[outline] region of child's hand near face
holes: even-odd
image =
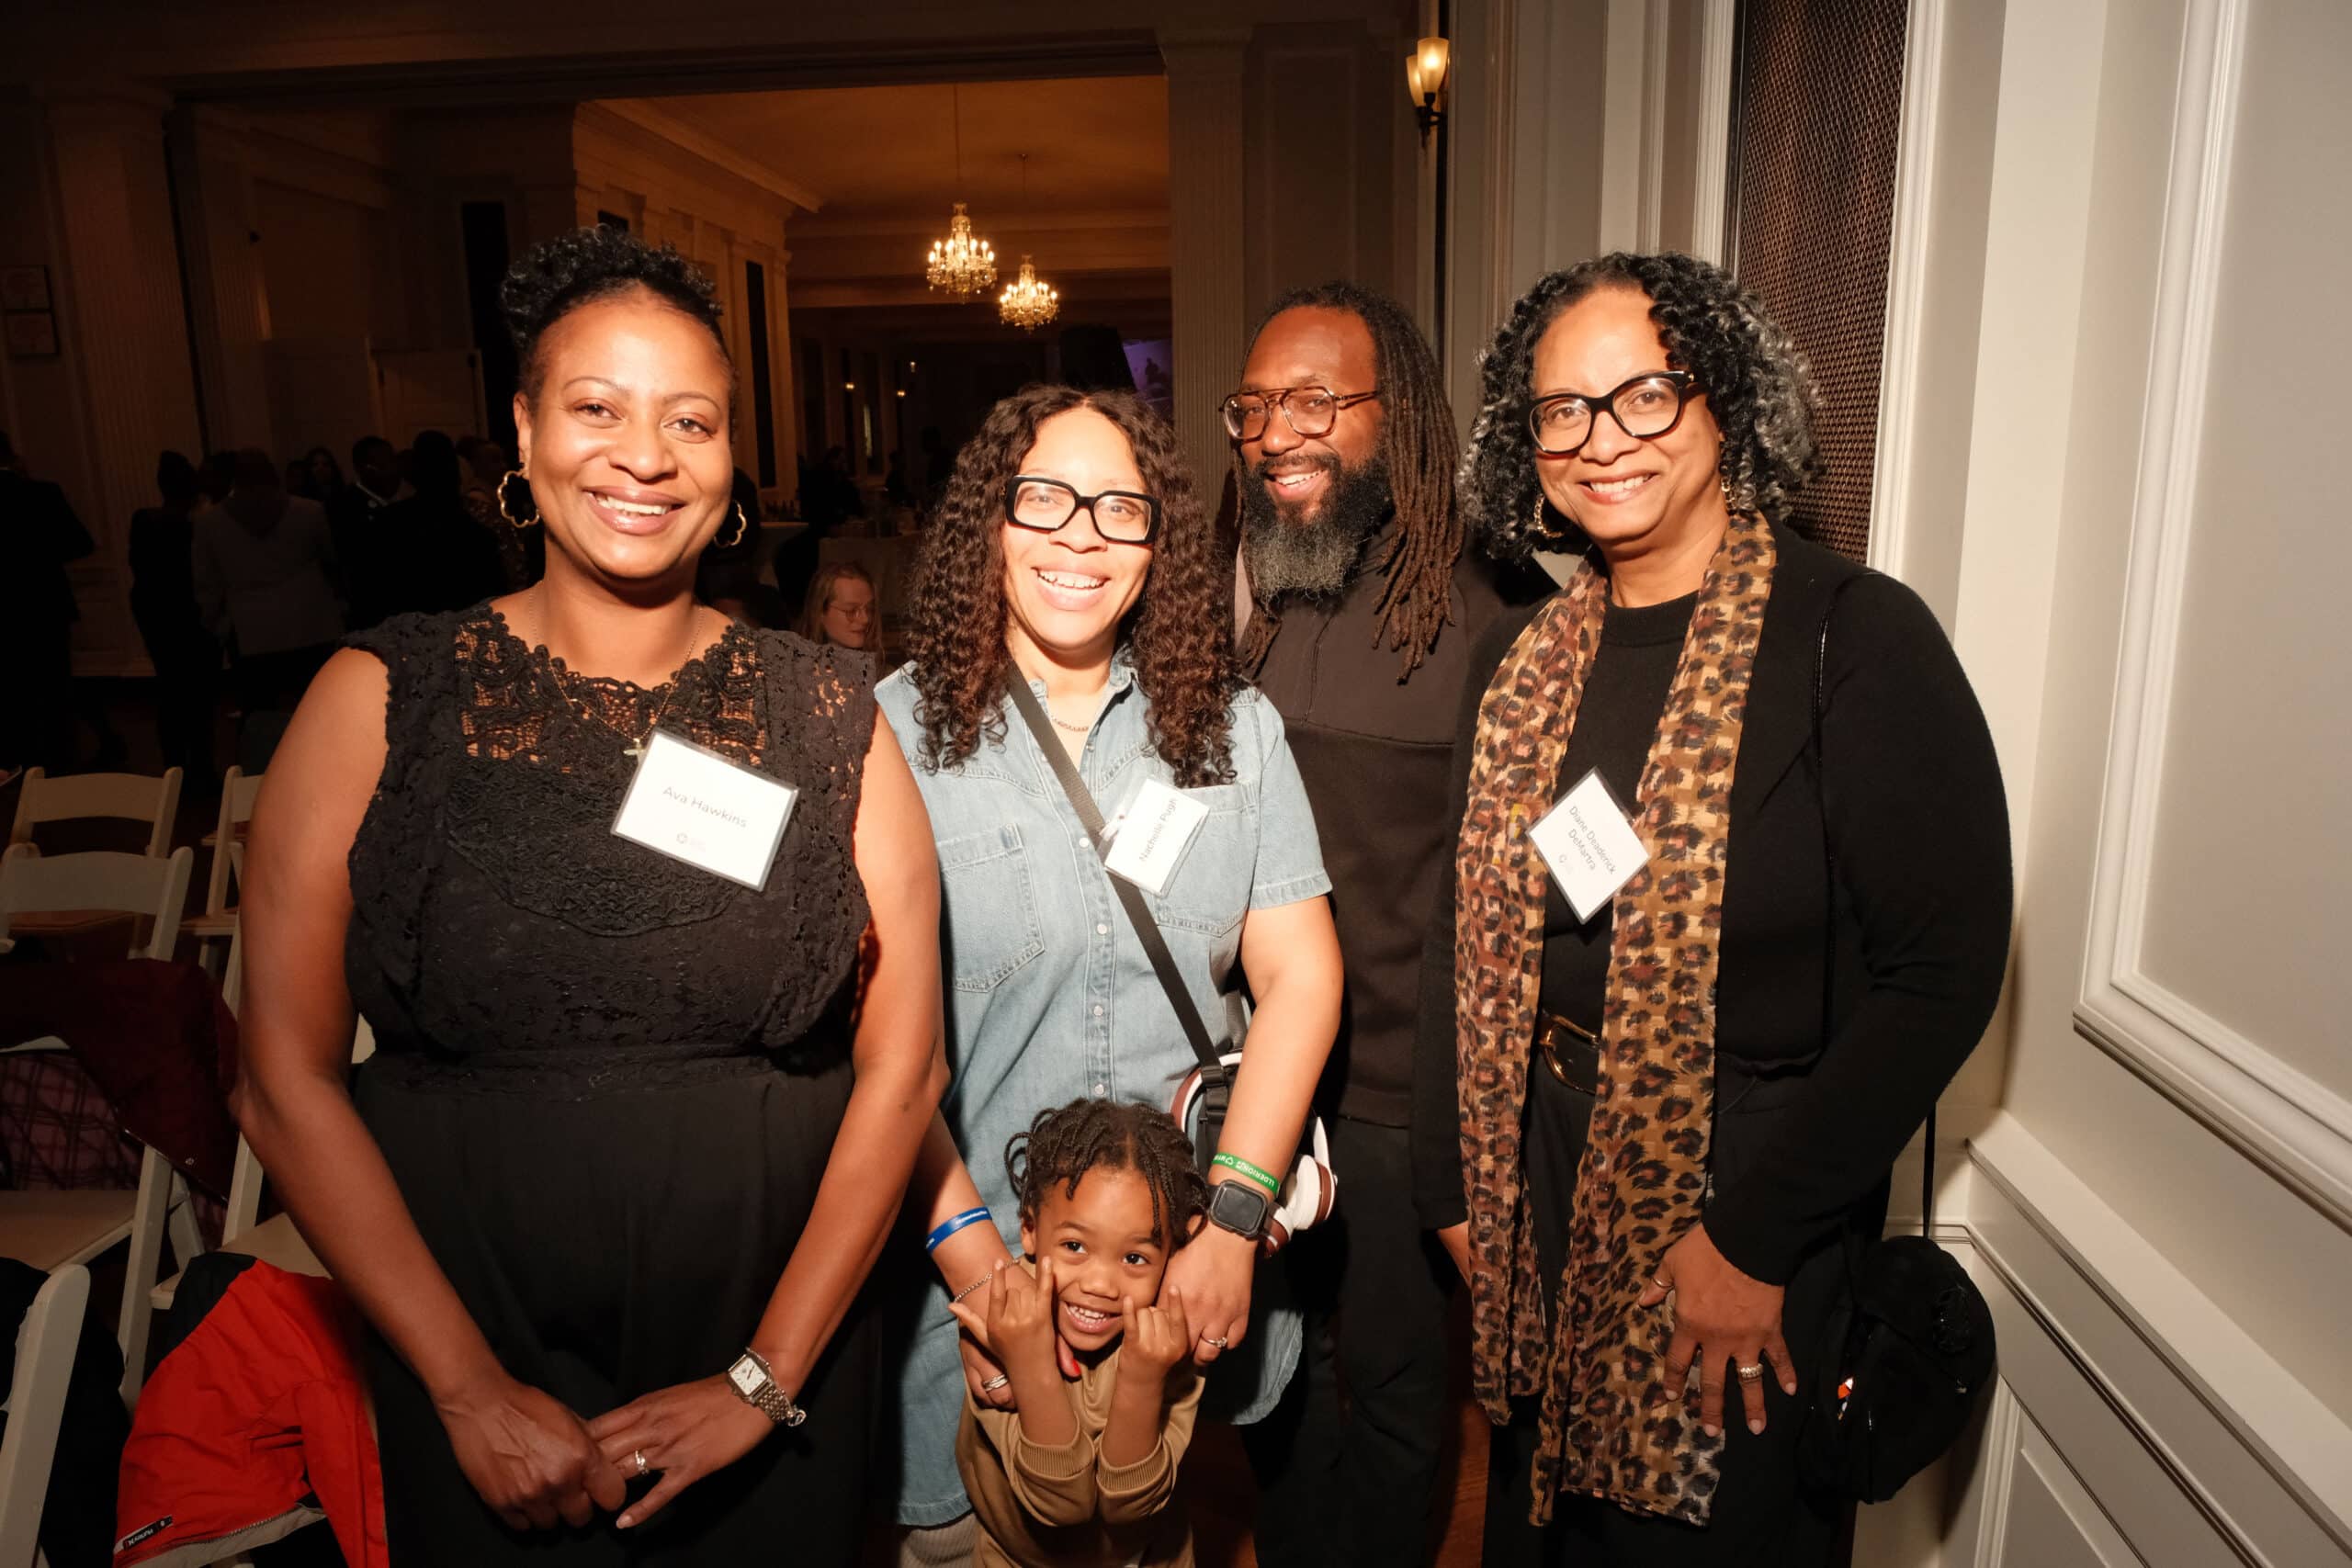
[[[1123,1302],[1124,1321],[1128,1325],[1121,1349],[1121,1381],[1138,1373],[1161,1381],[1179,1360],[1189,1360],[1192,1350],[1192,1337],[1179,1288],[1170,1283],[1164,1288],[1158,1304],[1138,1307],[1131,1295]]]

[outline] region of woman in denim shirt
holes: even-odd
[[[965,1393],[1002,1405],[1008,1393],[984,1347],[959,1338],[945,1299],[988,1281],[1020,1234],[1003,1150],[1038,1111],[1089,1094],[1165,1105],[1197,1060],[1092,845],[1042,750],[1004,694],[1008,679],[1026,679],[1106,814],[1148,779],[1178,786],[1209,814],[1152,908],[1202,1015],[1238,1042],[1248,987],[1249,1041],[1220,1149],[1268,1172],[1288,1168],[1337,1028],[1342,975],[1316,831],[1277,712],[1239,679],[1230,657],[1229,588],[1170,429],[1130,394],[1039,387],[1001,401],[962,453],[926,543],[910,637],[914,660],[882,683],[876,697],[912,756],[939,849],[953,1083],[908,1192],[907,1215],[924,1231],[983,1203],[994,1223],[958,1229],[931,1253],[934,1283],[895,1299],[902,1470],[896,1508],[905,1562],[948,1562],[969,1556],[967,1507],[952,1446]],[[1255,1292],[1258,1247],[1232,1232],[1210,1227],[1170,1262],[1204,1368],[1221,1361],[1206,1402],[1222,1418],[1247,1423],[1269,1411],[1296,1363],[1297,1317]],[[1249,1179],[1220,1166],[1210,1180]]]

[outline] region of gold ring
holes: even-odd
[[[1766,1370],[1764,1364],[1760,1362],[1738,1366],[1736,1371],[1742,1383],[1751,1383],[1760,1381],[1763,1377]]]

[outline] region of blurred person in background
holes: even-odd
[[[73,767],[70,637],[79,611],[66,570],[67,563],[90,556],[96,546],[58,485],[28,476],[7,434],[0,431],[0,660],[5,660],[5,722],[0,722],[0,775],[11,776],[30,764],[62,773]]]
[[[303,692],[344,632],[343,607],[336,591],[338,565],[325,513],[317,502],[286,494],[277,467],[266,452],[248,448],[235,454],[232,488],[224,502],[198,513],[192,523],[193,573],[201,617],[209,633],[230,649],[232,684],[242,714],[237,761],[248,773],[262,772]]]
[[[157,726],[164,766],[184,769],[187,787],[198,794],[209,793],[214,782],[212,736],[220,651],[199,613],[193,565],[193,518],[198,506],[197,470],[186,455],[167,449],[159,456],[155,479],[160,503],[136,512],[130,521],[129,542],[132,614],[157,677]]]

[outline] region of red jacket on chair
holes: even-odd
[[[115,1565],[207,1563],[277,1540],[324,1514],[349,1568],[386,1568],[388,1562],[380,1471],[357,1355],[358,1325],[340,1289],[330,1280],[292,1274],[258,1261],[244,1267],[198,1325],[164,1358],[140,1396],[121,1465]]]

